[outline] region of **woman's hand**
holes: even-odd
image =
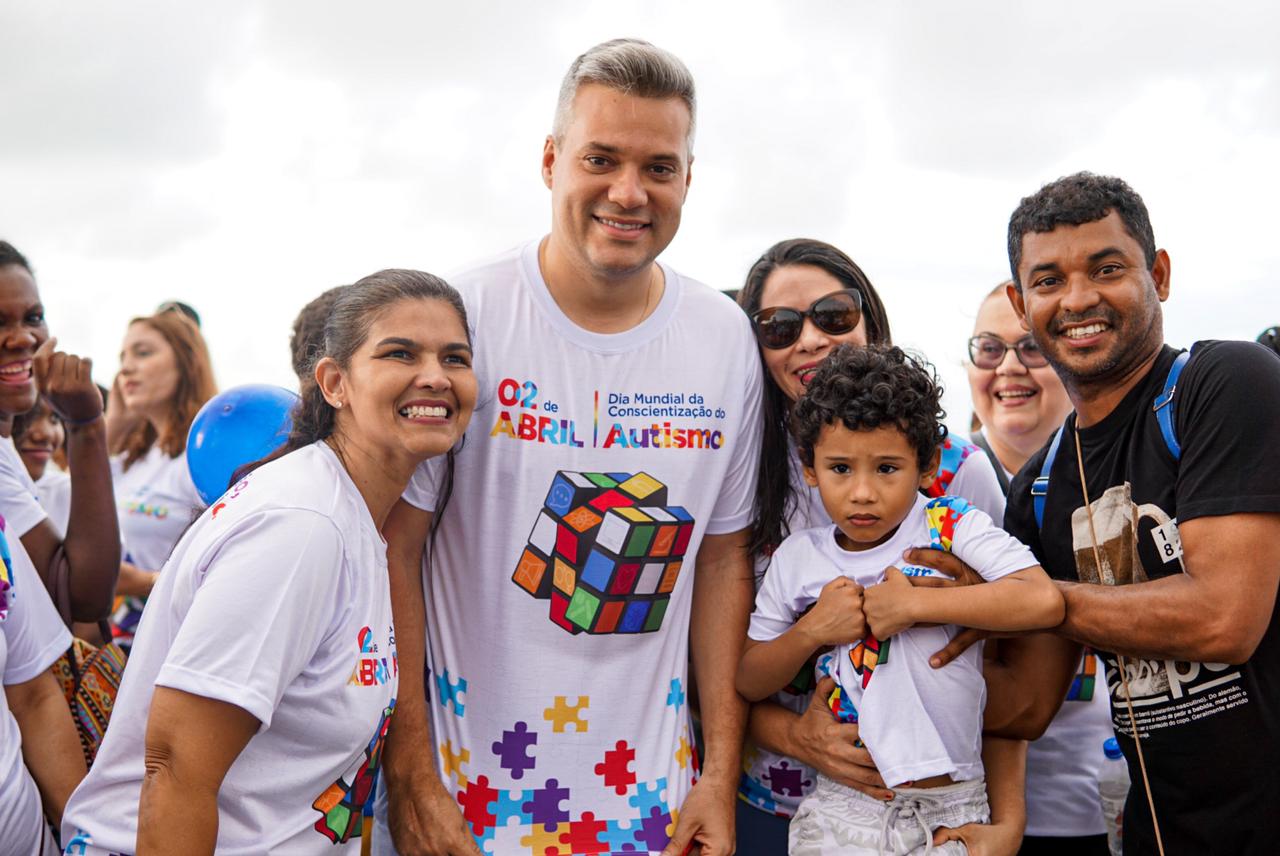
[[[885,800],[893,799],[893,792],[887,789],[867,750],[858,741],[858,728],[856,724],[839,722],[827,706],[827,700],[836,687],[835,680],[825,676],[818,683],[809,706],[804,712],[792,718],[788,743],[797,759],[821,772],[830,778],[876,799]]]
[[[863,611],[864,587],[845,577],[837,577],[824,586],[814,607],[797,621],[797,629],[817,648],[856,642],[866,636],[866,623]]]
[[[96,420],[103,412],[103,403],[101,395],[91,378],[92,364],[91,360],[55,350],[57,338],[49,338],[38,348],[33,357],[34,374],[39,388],[53,410],[71,428]]]

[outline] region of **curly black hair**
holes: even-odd
[[[823,427],[840,423],[850,430],[872,430],[886,424],[896,425],[905,435],[917,454],[917,459],[922,470],[928,467],[936,450],[947,435],[947,428],[942,423],[945,413],[941,406],[943,389],[932,366],[893,346],[858,347],[842,345],[830,354],[820,365],[792,413],[791,425],[801,459],[806,466],[813,466],[815,445]]]
[[[1043,186],[1036,193],[1022,199],[1009,220],[1007,243],[1013,282],[1021,291],[1018,269],[1021,262],[1023,237],[1029,232],[1042,233],[1050,232],[1061,225],[1077,226],[1102,220],[1112,211],[1118,213],[1127,232],[1141,246],[1148,269],[1154,265],[1157,249],[1147,209],[1141,197],[1122,179],[1083,171],[1057,180]]]

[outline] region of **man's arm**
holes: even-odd
[[[388,823],[395,847],[402,856],[460,854],[479,856],[480,852],[464,823],[459,807],[438,776],[425,691],[425,601],[421,575],[424,549],[434,516],[401,500],[392,509],[382,529],[388,546],[388,562],[400,681],[395,713],[389,726],[383,764],[389,802]]]
[[[741,655],[755,593],[747,547],[747,531],[705,536],[695,560],[690,633],[691,657],[698,684],[702,727],[706,750],[702,775],[681,810],[673,837],[663,854],[680,856],[690,844],[700,845],[703,856],[734,852],[734,803],[741,770],[741,751],[747,716],[747,704],[735,691],[734,678]]]
[[[1179,524],[1185,573],[1171,575],[1158,580],[1114,587],[1090,584],[1059,582],[1067,604],[1066,618],[1057,633],[1100,649],[1147,658],[1240,664],[1250,658],[1269,626],[1275,607],[1280,570],[1274,547],[1280,540],[1280,514],[1235,514],[1222,516],[1199,517]]]
[[[62,545],[70,568],[70,600],[72,619],[93,622],[106,616],[111,606],[122,554],[111,477],[101,396],[91,378],[92,361],[52,350],[57,339],[50,339],[38,350],[34,360],[36,376],[42,392],[66,426],[68,466],[71,472],[71,501],[66,536],[61,538],[47,518],[20,537],[39,574],[48,580],[55,551]]]
[[[86,774],[84,755],[66,700],[53,674],[46,669],[29,681],[3,687],[9,709],[17,723],[21,737],[23,759],[37,786],[47,817],[55,826],[60,825],[62,813],[72,792]]]

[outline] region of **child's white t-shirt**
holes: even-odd
[[[17,537],[0,535],[0,684],[10,686],[27,682],[46,671],[71,644],[71,636],[59,617],[36,571]],[[34,781],[25,766],[21,750],[22,736],[6,700],[0,710],[0,856],[29,856],[37,850],[45,820],[41,800]]]
[[[228,770],[218,794],[218,854],[288,854],[358,852],[362,808],[368,796],[398,686],[398,672],[384,543],[356,486],[327,444],[317,442],[254,471],[207,509],[178,543],[153,592],[139,628],[104,742],[90,773],[72,796],[63,820],[63,841],[72,853],[134,852],[147,722],[156,685],[240,706],[261,722],[261,727]]]
[[[986,694],[981,665],[981,646],[973,646],[942,669],[930,668],[928,658],[946,645],[959,629],[953,625],[911,628],[880,642],[869,636],[855,645],[840,645],[819,660],[819,667],[832,672],[846,698],[858,712],[859,731],[888,787],[945,773],[958,781],[981,777],[981,720]],[[1038,564],[1028,549],[996,526],[985,513],[958,498],[918,499],[895,534],[881,545],[855,553],[839,547],[834,524],[793,533],[777,548],[758,595],[748,634],[754,641],[770,641],[788,630],[818,599],[824,585],[841,574],[866,587],[883,581],[885,567],[896,566],[909,576],[943,576],[924,567],[905,565],[901,555],[907,548],[943,545],[989,581]]]

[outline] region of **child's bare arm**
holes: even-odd
[[[872,631],[879,638],[883,639],[917,623],[945,623],[995,631],[1035,630],[1054,627],[1061,623],[1065,609],[1061,594],[1039,565],[1017,571],[988,584],[948,588],[913,587],[898,568],[888,568],[884,582],[865,590],[864,611]]]
[[[786,631],[774,639],[764,642],[748,639],[737,671],[735,684],[739,694],[751,701],[758,701],[785,687],[814,651],[826,646],[851,642],[865,635],[866,625],[862,609],[863,588],[845,577],[838,577],[825,585],[815,606]]]

